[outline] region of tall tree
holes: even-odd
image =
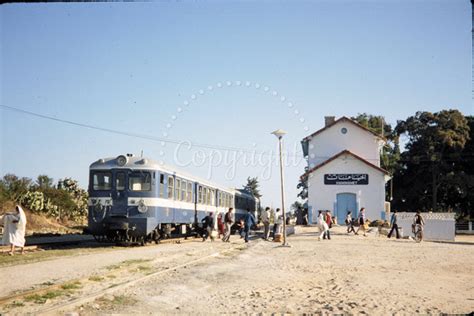
[[[13,174],[6,174],[0,182],[2,189],[8,196],[8,198],[14,201],[19,201],[21,196],[27,192],[31,186],[32,182],[31,179],[24,177],[20,178]]]
[[[469,125],[465,117],[457,110],[444,110],[436,113],[424,112],[419,112],[403,121],[399,121],[395,129],[397,136],[403,135],[407,137],[406,149],[401,156],[402,164],[396,175],[397,199],[398,204],[410,209],[429,209],[436,211],[441,207],[446,210],[449,206],[446,195],[448,191],[459,186],[459,173],[455,166],[461,162],[461,154],[469,138]],[[442,202],[439,205],[439,192],[444,194]]]
[[[249,192],[255,196],[255,197],[259,198],[263,195],[260,194],[259,187],[258,177],[248,177],[247,180],[247,184],[243,186],[243,189]]]
[[[37,178],[36,182],[37,186],[41,189],[49,188],[53,186],[53,179],[49,177],[46,175],[39,175]]]
[[[306,165],[305,169],[305,173],[301,178],[300,176],[299,182],[297,185],[297,189],[298,189],[302,190],[298,193],[297,197],[301,198],[304,201],[306,201],[308,197],[308,176],[306,173],[309,169]]]

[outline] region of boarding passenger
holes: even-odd
[[[249,233],[252,226],[256,225],[256,221],[253,214],[251,213],[249,209],[247,209],[247,214],[245,215],[244,222],[245,242],[248,243],[249,239]]]
[[[318,240],[322,240],[320,239],[325,236],[327,231],[329,231],[329,228],[325,219],[323,212],[320,209],[318,217],[318,224],[320,232],[320,234],[318,238]]]
[[[213,214],[211,211],[208,215],[202,219],[203,227],[203,243],[209,237],[210,237],[212,242],[214,239],[214,237],[212,235],[214,221],[213,218]]]
[[[360,210],[358,219],[359,225],[359,227],[356,233],[354,234],[358,235],[359,230],[363,229],[362,230],[364,234],[364,236],[366,236],[365,221],[366,220],[365,213],[365,209],[363,206]]]
[[[13,256],[15,251],[15,247],[21,247],[21,254],[24,254],[25,239],[26,225],[26,216],[21,206],[17,205],[16,204],[14,213],[8,213],[3,216],[4,226],[4,231],[3,235],[2,244],[6,246],[11,245],[9,255]]]
[[[238,223],[237,224],[237,228],[241,239],[244,238],[245,233],[244,229],[245,231],[245,225],[244,218],[240,218]]]
[[[268,207],[267,206],[263,212],[262,211],[261,217],[264,227],[264,234],[263,238],[264,240],[268,240],[270,231],[269,232],[270,218],[270,208]]]
[[[395,231],[396,233],[396,238],[399,239],[400,239],[400,236],[398,226],[398,217],[397,212],[398,211],[394,210],[392,215],[391,218],[391,229],[388,235],[386,236],[389,238],[391,238],[393,232]]]
[[[231,229],[232,225],[234,222],[233,208],[231,207],[225,215],[224,219],[225,225],[225,234],[223,240],[225,242],[230,242]]]
[[[218,238],[223,238],[225,233],[225,228],[222,213],[219,213],[217,218],[218,232]]]

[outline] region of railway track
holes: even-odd
[[[0,297],[0,306],[1,306],[13,301],[17,301],[29,296],[55,290],[60,288],[62,284],[56,284],[36,289],[29,290],[2,297]],[[31,246],[26,246],[25,249],[31,248],[32,250],[40,249],[45,246],[58,245],[62,246],[76,244],[82,242],[89,242],[89,240],[77,240],[73,241],[57,241],[53,242],[47,241],[41,242]],[[194,238],[171,238],[160,241],[158,245],[154,244],[148,244],[144,247],[157,247],[161,244],[181,244],[193,242],[201,242],[200,239]],[[70,280],[65,283],[75,282],[79,282],[86,281],[83,279],[81,280]],[[110,244],[115,246],[115,243]],[[9,246],[7,250],[9,251]]]
[[[211,252],[196,258],[164,268],[136,278],[117,283],[107,288],[102,288],[78,297],[70,299],[65,302],[60,302],[54,305],[43,308],[37,309],[34,312],[35,315],[49,315],[57,313],[64,312],[93,301],[103,296],[125,289],[138,283],[182,268],[191,266],[209,259],[227,254],[233,252],[242,250],[242,247],[252,247],[259,244],[258,241],[252,244],[244,246],[239,244],[223,250]],[[77,280],[71,280],[63,284],[57,284],[4,297],[0,298],[0,305],[4,305],[10,302],[18,301],[30,296],[60,289],[66,284],[77,282],[86,282],[88,278]],[[178,242],[182,243],[197,242],[196,239],[186,240],[166,240],[166,243]],[[198,249],[195,253],[201,253],[204,249]],[[206,251],[214,249],[210,246]],[[124,271],[130,267],[124,267]],[[126,272],[119,270],[115,272]]]

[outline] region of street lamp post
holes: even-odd
[[[274,135],[278,138],[279,142],[279,154],[280,166],[281,186],[281,190],[282,206],[281,204],[283,215],[283,241],[282,246],[286,247],[290,246],[289,245],[286,240],[287,233],[286,232],[286,218],[285,205],[284,184],[283,164],[282,157],[282,138],[287,132],[280,129],[279,129],[271,133]]]

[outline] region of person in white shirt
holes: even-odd
[[[21,254],[24,254],[25,239],[26,225],[26,216],[20,205],[16,205],[15,209],[15,213],[8,213],[3,216],[4,226],[4,232],[2,242],[2,244],[7,246],[10,245],[11,249],[8,255],[14,255],[15,247],[21,247]]]
[[[318,238],[318,240],[321,240],[322,237],[326,235],[329,230],[329,227],[324,217],[324,213],[323,215],[322,211],[319,211],[318,220],[318,224],[320,232],[320,234]]]

